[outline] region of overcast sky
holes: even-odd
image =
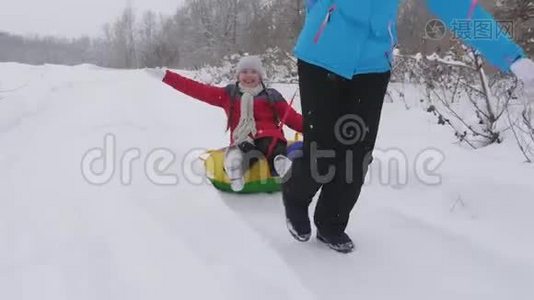
[[[128,0],[0,0],[0,31],[22,34],[35,34],[74,37],[86,34],[93,36],[101,34],[103,25],[118,16],[126,5]],[[173,14],[183,0],[129,0],[138,13],[148,9],[167,14]]]

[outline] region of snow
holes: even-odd
[[[446,65],[454,66],[459,67],[474,69],[473,67],[463,62],[455,60],[453,57],[447,56],[443,58],[440,57],[437,53],[433,53],[433,54],[427,56],[428,61],[436,61]],[[416,55],[416,59],[421,56]]]
[[[338,254],[313,239],[304,245],[295,241],[286,232],[280,194],[237,196],[218,192],[203,180],[195,157],[204,150],[226,145],[225,117],[222,111],[191,99],[153,80],[142,71],[111,70],[85,65],[69,67],[51,65],[31,66],[12,63],[0,63],[0,299],[298,299],[346,298],[351,299],[531,299],[534,295],[534,240],[532,236],[534,201],[534,167],[523,163],[512,140],[474,151],[457,145],[449,129],[435,124],[435,118],[412,106],[408,111],[403,103],[387,103],[384,107],[377,154],[400,153],[409,168],[399,171],[406,176],[406,183],[395,180],[395,172],[389,170],[393,180],[385,181],[380,177],[382,165],[374,164],[347,231],[356,240],[357,252],[347,255]],[[91,149],[103,147],[105,134],[112,134],[115,140],[115,174],[106,185],[93,185],[84,180],[81,169],[82,156]],[[155,149],[167,149],[176,159],[164,172],[177,178],[178,185],[158,185],[153,183],[143,164]],[[421,162],[421,153],[434,157],[441,184],[426,184],[415,166]],[[121,157],[130,150],[137,150],[140,157],[131,164],[131,184],[122,184]],[[296,85],[275,85],[289,99],[294,92]],[[405,98],[415,98],[413,90]]]

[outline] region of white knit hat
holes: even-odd
[[[255,70],[260,75],[262,79],[265,78],[265,71],[262,65],[262,63],[260,57],[256,56],[243,56],[238,63],[236,68],[237,74],[241,73],[243,70],[250,69]]]

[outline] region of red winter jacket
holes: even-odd
[[[183,93],[206,103],[223,108],[229,118],[228,122],[231,133],[230,138],[233,144],[233,132],[239,123],[240,111],[240,101],[242,93],[237,90],[238,88],[235,84],[231,84],[224,87],[217,87],[197,82],[167,70],[163,82]],[[254,98],[254,116],[256,123],[257,134],[252,138],[273,137],[285,141],[285,139],[282,129],[278,127],[277,120],[277,114],[280,119],[285,118],[284,123],[297,132],[302,132],[303,128],[303,122],[302,115],[298,113],[290,106],[279,92],[274,89],[267,88]],[[231,99],[233,95],[235,99]]]

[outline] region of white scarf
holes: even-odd
[[[250,135],[254,136],[257,132],[254,115],[254,99],[257,95],[263,91],[263,86],[264,85],[260,84],[253,88],[246,88],[239,86],[240,90],[243,94],[241,98],[240,111],[240,117],[239,122],[236,128],[233,133],[234,144],[238,145],[243,142],[248,141],[252,141]]]

